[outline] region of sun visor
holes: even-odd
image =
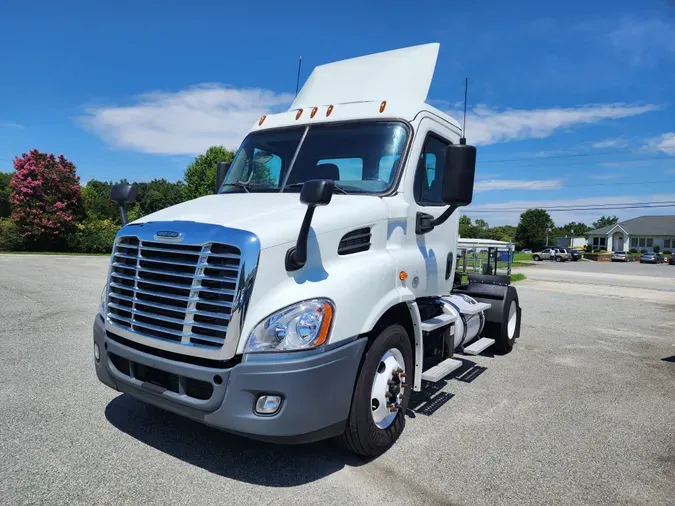
[[[316,67],[302,88],[291,106],[290,110],[330,104],[365,101],[379,101],[383,100],[420,103],[426,100],[435,68],[440,44],[430,43],[340,61]]]

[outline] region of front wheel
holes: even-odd
[[[562,257],[558,256],[556,256],[555,259],[556,262],[561,262],[563,261]]]
[[[368,457],[377,457],[390,448],[397,441],[405,426],[405,414],[412,391],[413,354],[409,337],[405,329],[399,325],[390,325],[382,330],[375,338],[365,355],[357,380],[347,425],[341,438],[344,445],[351,452]]]
[[[534,261],[540,261],[541,259],[538,255],[534,255],[533,258]]]

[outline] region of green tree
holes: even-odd
[[[4,218],[9,217],[11,213],[10,206],[10,184],[13,174],[14,173],[6,173],[0,172],[0,218]]]
[[[617,216],[604,216],[604,215],[595,222],[593,224],[594,229],[597,229],[616,224],[619,220]]]
[[[472,223],[471,219],[467,215],[462,215],[459,220],[459,233],[460,237],[465,238],[476,238],[478,237],[477,233],[477,229]]]
[[[482,237],[488,239],[496,240],[506,242],[515,242],[516,226],[506,225],[489,228],[483,233]]]
[[[188,200],[215,193],[217,163],[220,161],[232,162],[235,153],[221,146],[213,146],[207,149],[205,154],[197,156],[191,164],[186,169],[184,176],[186,186],[185,195]]]
[[[119,212],[117,206],[109,200],[113,182],[104,182],[96,180],[90,180],[82,189],[82,195],[84,203],[85,212],[88,219],[92,219],[103,220],[108,219],[114,222],[119,222]]]
[[[140,216],[144,216],[158,211],[167,207],[173,206],[186,200],[186,186],[182,181],[174,182],[170,182],[165,179],[155,179],[149,182],[137,183],[138,187],[136,206]],[[215,188],[215,179],[213,185]]]
[[[547,235],[547,231],[552,231],[555,226],[548,212],[543,209],[533,208],[522,213],[516,231],[515,239],[517,244],[522,248],[529,248],[533,249],[538,248],[546,244]]]

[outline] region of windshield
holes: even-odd
[[[265,192],[298,191],[305,181],[313,179],[332,179],[345,193],[360,194],[379,194],[389,191],[394,184],[408,136],[408,127],[400,122],[362,122],[358,123],[326,124],[256,132],[249,135],[243,142],[218,193],[243,192]]]

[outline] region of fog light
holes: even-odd
[[[97,362],[98,361],[100,360],[100,352],[99,347],[97,343],[94,343],[94,356]]]
[[[258,414],[269,415],[273,414],[279,411],[281,404],[281,397],[274,395],[263,395],[258,397],[255,408],[255,412]]]

